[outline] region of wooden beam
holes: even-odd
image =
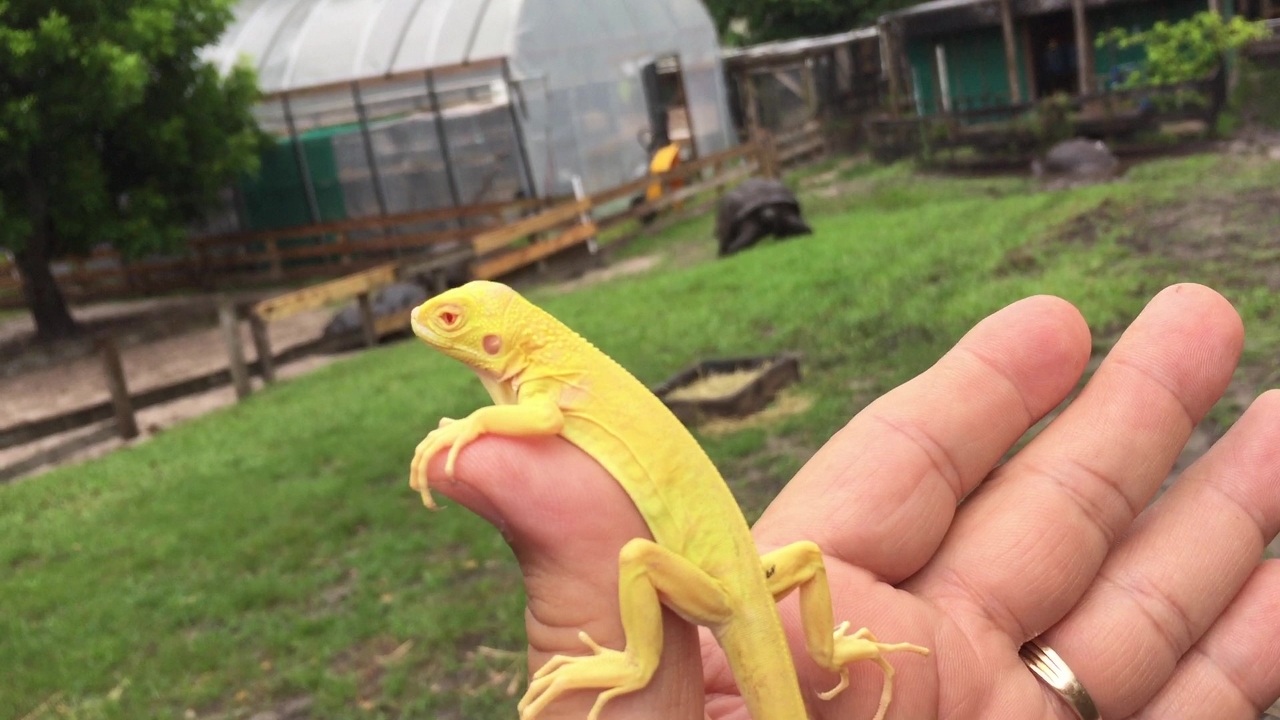
[[[496,278],[567,248],[585,241],[595,236],[598,231],[594,223],[576,225],[554,238],[537,242],[473,264],[472,269],[472,278],[480,280],[486,280]]]
[[[367,347],[374,347],[377,345],[378,337],[375,317],[369,293],[365,292],[357,295],[357,305],[359,313],[364,342]]]
[[[109,336],[98,339],[98,345],[103,361],[104,374],[113,405],[118,434],[125,440],[133,439],[139,435],[139,430],[132,401],[130,397],[118,347]]]
[[[1017,104],[1021,102],[1021,93],[1019,79],[1019,68],[1017,60],[1017,50],[1014,27],[1012,5],[1012,0],[999,0],[1009,90],[1010,104]]]
[[[901,97],[904,90],[900,71],[901,65],[898,55],[900,50],[899,43],[894,31],[894,24],[890,21],[879,24],[879,32],[882,48],[882,61],[885,65],[884,69],[887,75],[889,87],[891,108],[891,116],[896,117],[900,114]]]
[[[1080,95],[1089,95],[1092,87],[1092,43],[1089,36],[1089,30],[1084,0],[1072,0],[1074,31],[1076,43],[1078,86]]]
[[[262,242],[272,239],[302,238],[356,231],[368,231],[435,222],[444,222],[466,218],[488,216],[499,218],[506,212],[518,212],[538,207],[539,203],[536,199],[513,200],[418,211],[393,215],[336,220],[323,223],[192,239],[189,244],[194,248],[206,248]]]
[[[1034,64],[1029,61],[1033,57],[1031,37],[1031,32],[1029,26],[1024,24],[1021,31],[1020,39],[1022,46],[1024,58],[1028,58],[1027,75],[1028,92],[1026,100],[1033,103],[1039,96],[1039,92]]]
[[[254,306],[253,311],[266,322],[285,318],[304,311],[320,307],[336,301],[344,300],[394,283],[396,279],[396,263],[387,263],[368,270],[263,301]]]
[[[739,77],[744,93],[744,98],[746,113],[747,137],[751,138],[756,136],[760,130],[758,98],[755,85],[755,76],[750,73],[744,73]]]
[[[229,300],[224,298],[218,302],[218,315],[228,356],[229,368],[238,399],[242,400],[248,397],[252,391],[240,333],[238,312],[235,307]]]
[[[275,382],[276,378],[274,358],[272,354],[266,323],[257,313],[250,311],[247,316],[255,349],[261,369],[261,373],[264,383],[269,384]]]
[[[478,235],[472,241],[472,248],[477,255],[483,255],[496,249],[504,247],[521,238],[551,229],[560,224],[576,219],[580,214],[591,211],[591,203],[590,198],[561,204],[536,215]]]

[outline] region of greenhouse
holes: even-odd
[[[657,142],[685,140],[687,154],[699,156],[725,149],[735,142],[714,24],[699,0],[240,0],[232,26],[206,57],[225,71],[243,61],[255,67],[265,98],[255,112],[262,127],[279,139],[256,178],[242,182],[218,230],[256,230],[501,202],[530,197],[555,197],[616,187],[642,173]]]

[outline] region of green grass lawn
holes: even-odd
[[[0,489],[0,716],[142,719],[249,715],[294,697],[311,697],[313,716],[325,718],[466,718],[511,716],[522,683],[523,597],[516,566],[497,532],[455,506],[430,515],[406,485],[412,448],[441,415],[462,416],[488,400],[470,372],[414,343],[401,343],[336,364],[107,458]],[[1144,164],[1124,183],[1043,194],[1020,180],[961,180],[914,175],[909,168],[827,164],[791,178],[798,183],[827,173],[804,197],[815,236],[770,244],[715,262],[708,217],[629,246],[625,254],[661,254],[665,260],[649,272],[563,294],[540,288],[529,294],[652,385],[699,358],[791,350],[804,352],[804,379],[795,391],[813,400],[809,410],[772,424],[702,439],[754,517],[811,452],[872,398],[927,367],[976,321],[1011,301],[1039,292],[1062,295],[1082,308],[1103,347],[1160,287],[1177,278],[1208,282],[1227,292],[1245,314],[1259,386],[1278,383],[1260,362],[1280,349],[1276,299],[1257,267],[1276,260],[1261,243],[1241,260],[1190,261],[1159,246],[1175,233],[1155,224],[1208,176],[1223,204],[1279,184],[1280,166],[1212,156]],[[1274,219],[1232,216],[1221,222],[1273,228]]]

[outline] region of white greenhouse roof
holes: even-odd
[[[505,57],[511,53],[516,20],[524,0],[240,0],[235,9],[235,18],[218,44],[206,50],[204,55],[225,73],[245,57],[257,70],[260,88],[267,94],[358,79]]]
[[[871,26],[842,33],[823,36],[771,42],[737,48],[725,49],[722,56],[725,61],[749,60],[803,54],[807,52],[816,52],[863,40],[876,38],[880,32],[877,26]]]

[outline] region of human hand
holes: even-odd
[[[868,406],[819,451],[784,490],[753,529],[761,553],[800,540],[814,540],[823,549],[838,621],[847,620],[893,642],[913,642],[933,649],[928,658],[907,653],[888,656],[899,672],[889,718],[1072,720],[1074,714],[1019,661],[1018,648],[1032,637],[1055,649],[1093,696],[1103,718],[1254,719],[1280,692],[1280,561],[1259,564],[1265,544],[1280,531],[1280,391],[1267,393],[1155,504],[1147,508],[1196,424],[1225,390],[1238,359],[1244,330],[1229,303],[1204,287],[1185,285],[1167,289],[1135,321],[1079,396],[1037,438],[1002,465],[1000,461],[1025,431],[1062,402],[1082,376],[1092,344],[1079,312],[1061,300],[1039,297],[1018,302],[982,322],[930,370]],[[537,668],[555,654],[584,654],[580,629],[610,648],[624,646],[616,592],[618,551],[627,540],[649,534],[626,494],[590,457],[561,439],[515,439],[488,436],[461,452],[455,482],[444,479],[442,455],[429,465],[433,487],[496,524],[512,545],[526,580],[530,667]],[[649,687],[610,703],[605,718],[746,720],[747,715],[722,655],[710,637],[666,613],[662,662]],[[852,665],[852,688],[829,703],[815,697],[837,680],[807,659],[793,596],[780,604],[805,695],[817,719],[871,718],[879,695],[881,672],[868,662]],[[539,717],[584,719],[596,693],[579,691],[555,702]]]

